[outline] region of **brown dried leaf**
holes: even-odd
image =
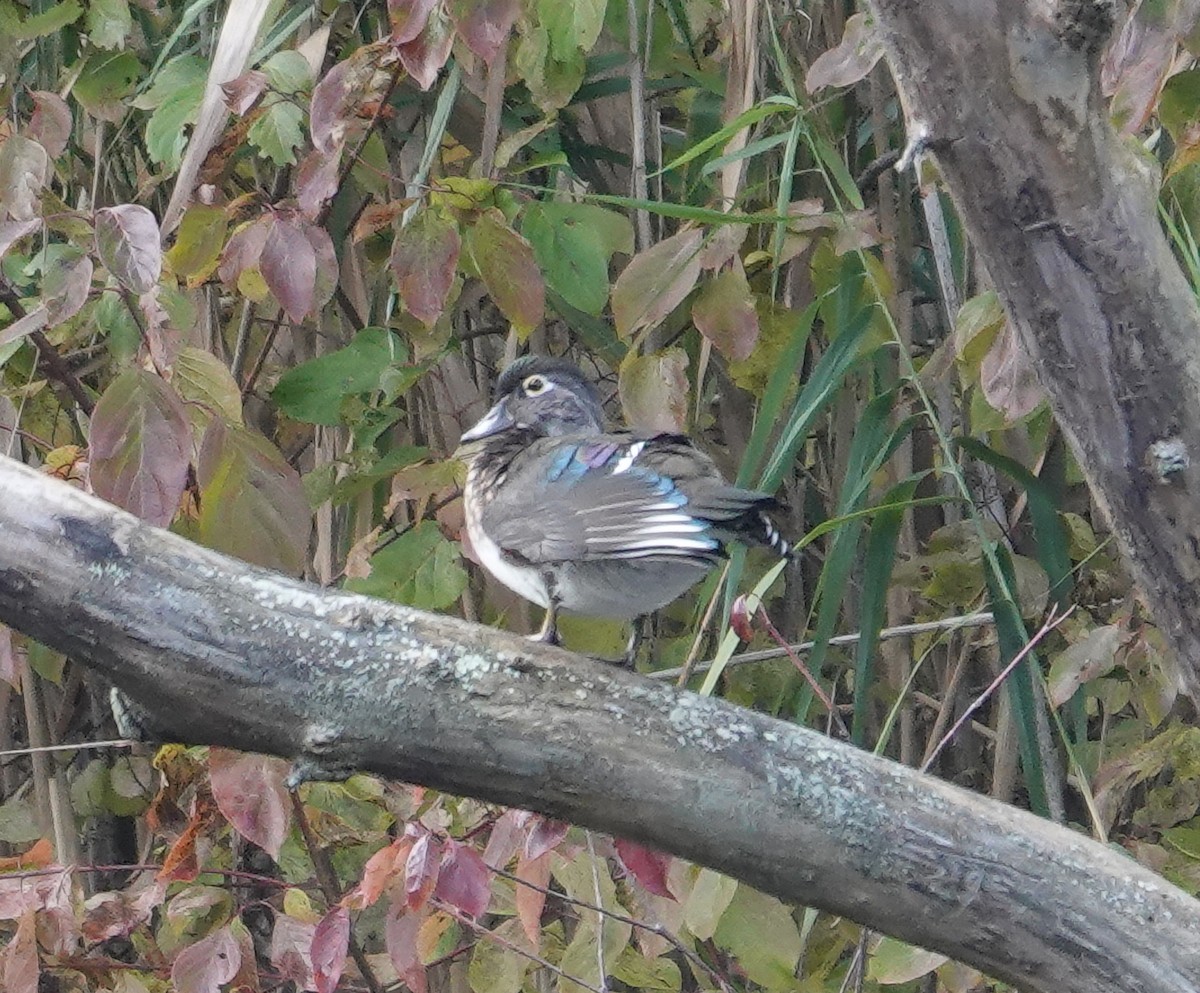
[[[806,76],[806,88],[810,94],[822,88],[831,86],[840,87],[850,86],[865,78],[883,55],[882,41],[870,15],[865,13],[856,13],[847,19],[842,39],[839,44],[818,56],[813,62]]]
[[[688,362],[687,353],[677,347],[646,355],[631,354],[621,363],[618,380],[618,391],[628,424],[639,430],[678,433],[685,431],[689,387],[686,373]]]
[[[740,261],[735,261],[733,266],[703,286],[692,307],[693,322],[700,331],[724,357],[732,361],[745,360],[752,353],[759,334],[759,326],[754,297]]]
[[[259,70],[249,70],[239,76],[221,85],[227,107],[236,116],[244,116],[258,101],[266,90],[268,85],[268,76]]]
[[[297,203],[302,213],[310,219],[314,220],[318,217],[326,202],[337,193],[341,155],[340,146],[332,152],[312,151],[299,163],[295,179]]]
[[[983,357],[980,368],[980,385],[989,405],[1003,413],[1008,421],[1017,421],[1037,408],[1047,397],[1037,377],[1036,369],[1022,348],[1010,322],[1005,321],[991,347]]]
[[[617,334],[624,339],[642,329],[655,326],[687,297],[694,287],[701,271],[701,248],[704,233],[692,227],[664,240],[635,256],[620,274],[612,291],[612,307]]]
[[[3,951],[3,988],[9,993],[38,993],[40,970],[36,934],[36,915],[32,909],[21,914],[16,932]]]
[[[47,151],[39,142],[20,135],[11,135],[0,144],[0,220],[27,221],[38,217],[40,195],[48,177],[50,160]]]

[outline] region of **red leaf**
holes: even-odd
[[[480,855],[469,845],[451,839],[443,855],[434,895],[472,917],[478,919],[486,912],[490,899],[490,874],[487,866]]]
[[[425,919],[425,912],[404,912],[403,905],[393,902],[389,908],[385,924],[385,945],[392,963],[400,977],[412,993],[427,993],[426,971],[418,952],[417,941],[420,929]]]
[[[310,219],[316,219],[325,203],[336,194],[338,187],[339,170],[341,158],[341,148],[331,152],[313,151],[306,155],[297,168],[295,183],[297,202],[302,213]]]
[[[424,907],[437,883],[441,854],[440,846],[428,831],[421,829],[422,833],[416,839],[406,861],[406,874],[405,887],[407,906],[412,910],[418,910]]]
[[[730,269],[705,284],[692,307],[692,317],[697,328],[725,358],[734,361],[744,360],[751,355],[759,335],[759,324],[754,297],[739,259]]]
[[[98,210],[95,216],[96,245],[99,256],[111,273],[124,287],[138,294],[145,293],[158,282],[162,265],[162,249],[158,224],[153,214],[145,207],[135,204],[125,204]]]
[[[629,872],[646,890],[655,895],[676,900],[668,885],[668,875],[671,863],[671,856],[622,839],[615,839],[615,847],[621,861]]]
[[[239,227],[229,239],[222,253],[218,274],[222,281],[229,287],[235,287],[242,272],[258,265],[270,228],[270,218],[264,216],[253,222]]]
[[[239,117],[244,115],[259,99],[266,90],[268,83],[268,75],[258,70],[249,70],[240,76],[221,84],[225,97],[225,102],[231,113]]]
[[[391,41],[395,44],[403,44],[411,41],[421,33],[437,0],[388,0],[387,6],[392,29]]]
[[[154,880],[135,891],[130,890],[100,893],[89,898],[84,905],[85,914],[81,928],[82,935],[90,942],[99,942],[115,937],[128,935],[138,926],[148,920],[151,914],[162,902],[166,892],[166,883]]]
[[[316,279],[316,254],[311,243],[298,225],[282,214],[273,215],[259,261],[260,268],[266,284],[289,317],[296,322],[303,320],[313,308]]]
[[[337,288],[339,279],[339,266],[332,240],[325,229],[315,224],[301,221],[299,227],[312,248],[315,257],[316,269],[312,305],[314,312],[318,311],[333,298]]]
[[[472,52],[489,64],[506,42],[520,9],[519,0],[452,0],[451,15],[456,25],[458,32]]]
[[[533,824],[525,844],[524,854],[527,859],[533,860],[554,849],[566,836],[570,828],[569,824],[548,818],[538,816]]]
[[[543,319],[545,303],[544,281],[529,242],[510,227],[499,210],[492,209],[484,213],[466,231],[466,244],[471,258],[493,300],[507,319],[511,321],[520,339],[524,340]]]
[[[72,129],[72,114],[66,102],[55,93],[47,91],[32,91],[30,95],[34,105],[28,128],[28,135],[40,143],[45,149],[50,159],[57,159],[66,149]]]
[[[452,49],[454,34],[450,22],[439,5],[430,15],[423,30],[412,40],[399,46],[396,51],[404,68],[423,91],[429,90],[437,78],[439,72],[448,59]]]
[[[336,989],[346,962],[350,930],[349,912],[343,907],[338,906],[329,912],[316,926],[311,947],[311,955],[316,993],[332,993]]]
[[[310,131],[315,149],[324,153],[339,152],[349,129],[359,127],[359,111],[366,102],[379,102],[390,82],[390,74],[380,70],[384,57],[390,54],[386,43],[374,43],[357,49],[350,57],[332,67],[314,88],[310,106]]]
[[[436,211],[423,210],[405,227],[397,231],[392,248],[390,263],[396,279],[398,292],[407,310],[428,327],[432,326],[441,314],[453,282],[462,243],[456,224]]]
[[[47,310],[47,319],[50,324],[61,324],[80,311],[87,300],[93,273],[93,265],[90,257],[84,256],[72,259],[68,257],[60,256],[52,260],[47,268],[42,290]]]
[[[3,989],[8,993],[38,993],[40,969],[36,938],[36,911],[29,910],[21,915],[16,933],[3,952]]]
[[[394,878],[405,874],[407,858],[413,846],[413,838],[406,836],[397,839],[370,857],[364,867],[362,877],[357,886],[344,896],[341,904],[349,908],[360,910],[375,903]]]
[[[191,432],[182,402],[169,383],[149,372],[136,368],[126,370],[111,383],[95,406],[90,427],[90,482],[99,496],[158,526],[166,526],[174,516],[184,489],[191,448]]]
[[[522,885],[517,885],[515,898],[517,912],[526,936],[536,949],[540,943],[540,922],[546,899],[545,889],[549,886],[551,868],[549,852],[545,852],[533,859],[523,856],[517,861],[516,876],[521,880],[538,888]]]
[[[220,993],[221,984],[229,982],[237,973],[241,963],[240,951],[230,931],[230,925],[226,926],[181,951],[172,965],[171,978],[175,993]]]
[[[310,990],[314,988],[314,982],[311,953],[316,927],[285,914],[280,914],[275,917],[269,956],[271,964],[279,973],[281,978],[293,981],[300,990]]]
[[[220,812],[240,834],[277,859],[289,825],[291,806],[285,782],[289,767],[283,759],[213,747],[209,751],[209,773],[213,795]]]
[[[520,846],[526,834],[526,824],[530,816],[528,812],[510,809],[500,816],[493,825],[483,855],[484,862],[491,868],[502,868],[507,865]]]

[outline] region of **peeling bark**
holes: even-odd
[[[650,845],[733,875],[782,898],[833,912],[961,960],[1028,990],[1065,993],[1193,992],[1200,967],[1200,904],[1131,860],[1064,828],[792,725],[729,704],[673,689],[503,632],[350,594],[322,590],[207,551],[6,458],[0,460],[0,620],[102,672],[144,707],[163,737],[283,755],[308,776],[339,776],[358,769],[543,813]]]
[[[1098,58],[1112,27],[1113,5],[1105,0],[1006,0],[1002,2],[870,0],[906,110],[910,136],[923,134],[1010,318],[1050,397],[1053,410],[1112,525],[1147,603],[1178,656],[1187,690],[1200,706],[1200,327],[1196,303],[1156,218],[1157,180],[1133,141],[1113,132],[1098,84]]]

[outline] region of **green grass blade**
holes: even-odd
[[[1020,756],[1031,809],[1041,816],[1049,816],[1048,792],[1037,739],[1036,715],[1037,699],[1034,690],[1034,680],[1039,677],[1036,653],[1031,651],[1013,671],[1006,681],[1018,734]],[[1023,650],[1029,640],[1018,607],[1006,591],[1017,588],[1009,554],[1003,546],[993,546],[993,555],[985,557],[984,568],[1000,651],[1000,664],[1002,669]],[[1002,575],[997,575],[993,562],[999,565]]]
[[[920,473],[894,486],[884,497],[884,505],[878,509],[869,533],[864,561],[862,591],[859,622],[860,634],[856,650],[851,741],[860,747],[865,745],[870,690],[874,683],[874,665],[879,633],[885,622],[887,595],[895,562],[896,547],[905,513],[910,509],[916,488],[927,473]]]
[[[1000,454],[976,439],[962,438],[958,443],[964,451],[1008,476],[1024,489],[1027,495],[1036,540],[1037,558],[1049,577],[1050,587],[1049,594],[1051,603],[1067,604],[1073,590],[1073,575],[1068,536],[1059,516],[1055,495],[1050,487],[1018,462]]]

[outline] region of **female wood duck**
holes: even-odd
[[[775,503],[767,494],[728,485],[711,460],[681,435],[606,431],[597,391],[576,366],[563,360],[528,355],[512,363],[499,377],[496,402],[481,420],[462,435],[459,453],[469,464],[464,498],[467,529],[476,553],[488,572],[516,593],[547,609],[539,640],[558,644],[558,610],[633,620],[667,605],[698,581],[724,556],[729,539],[769,546],[786,556],[790,549],[763,511]]]

